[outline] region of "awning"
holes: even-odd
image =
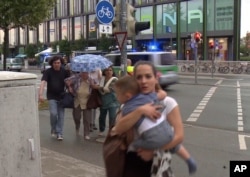
[[[51,48],[49,48],[47,49],[35,54],[36,57],[40,55],[40,54],[49,53],[50,53],[54,50]]]
[[[24,54],[19,54],[14,57],[16,58],[26,58],[28,56]]]

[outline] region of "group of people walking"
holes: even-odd
[[[97,89],[101,95],[102,105],[100,108],[99,125],[99,135],[104,135],[107,112],[109,115],[109,127],[113,127],[111,132],[115,135],[120,135],[133,130],[133,139],[127,149],[124,168],[122,177],[174,177],[171,167],[171,154],[176,153],[186,161],[190,174],[193,174],[197,168],[196,163],[190,154],[182,144],[184,133],[180,110],[177,102],[166,94],[159,86],[155,67],[150,62],[142,61],[137,62],[134,67],[132,76],[126,76],[119,79],[115,77],[112,66],[102,71],[99,70],[91,73],[85,72],[69,76],[65,70],[61,67],[61,58],[55,56],[50,61],[51,68],[46,70],[42,78],[39,94],[39,100],[43,101],[43,91],[47,82],[47,98],[49,101],[51,132],[51,136],[57,136],[57,140],[63,140],[64,109],[59,105],[60,93],[64,92],[64,87],[67,86],[70,92],[75,95],[74,106],[72,113],[75,124],[75,130],[78,135],[79,133],[81,116],[83,119],[83,135],[86,140],[90,139],[90,131],[96,128],[95,121],[96,110],[91,110],[86,107],[87,101],[92,89]],[[117,114],[118,109],[122,110]]]

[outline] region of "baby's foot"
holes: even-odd
[[[190,158],[186,160],[187,164],[188,164],[189,174],[194,174],[197,170],[197,165],[195,161],[191,156]]]

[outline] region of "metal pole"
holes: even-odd
[[[125,0],[121,0],[120,2],[121,8],[121,13],[120,20],[121,30],[122,32],[126,32],[127,30],[126,25],[127,27],[127,5]],[[126,36],[124,40],[123,47],[121,49],[121,75],[124,76],[125,76],[127,72],[126,73],[127,69],[127,50],[126,52],[127,48],[127,38]]]
[[[198,49],[198,45],[196,41],[195,44],[195,48],[194,46],[195,52],[195,69],[194,67],[195,71],[195,84],[197,84],[197,63]]]

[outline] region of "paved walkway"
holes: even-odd
[[[45,148],[41,148],[42,171],[43,177],[105,177],[105,173],[104,168],[91,164],[87,162],[76,159],[54,151],[49,150]]]

